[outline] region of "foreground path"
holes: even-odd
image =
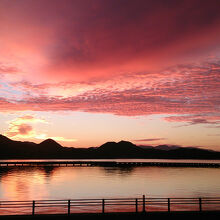
[[[86,220],[96,219],[97,220],[108,220],[112,219],[116,220],[120,220],[124,219],[129,220],[140,220],[144,219],[148,220],[155,219],[164,219],[175,220],[184,218],[192,218],[193,220],[210,219],[220,219],[220,211],[205,211],[201,212],[169,212],[171,213],[165,212],[157,212],[135,213],[120,213],[90,214],[72,214],[68,216],[69,215],[37,215],[33,216],[29,215],[4,216],[0,216],[0,220],[4,219],[9,220],[32,219],[40,220],[42,219],[46,219],[50,220],[55,219],[61,220],[62,219]]]

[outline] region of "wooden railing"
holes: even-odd
[[[118,210],[124,211],[124,206],[129,207],[129,212],[145,212],[149,211],[151,206],[163,207],[167,212],[176,211],[177,205],[183,212],[186,208],[186,206],[194,207],[195,211],[205,211],[220,210],[220,197],[193,198],[149,198],[144,196],[141,198],[121,198],[99,199],[82,199],[60,200],[45,200],[23,201],[0,201],[0,215],[4,214],[1,210],[8,210],[9,215],[11,210],[29,210],[29,214],[35,215],[37,211],[39,212],[44,210],[44,213],[48,213],[49,208],[53,208],[53,211],[61,210],[65,210],[65,213],[69,215],[76,212],[72,210],[75,208],[79,212],[84,213],[83,208],[92,208],[96,213],[101,212],[103,213],[108,212],[108,208],[112,207]],[[17,214],[14,211],[13,214]]]

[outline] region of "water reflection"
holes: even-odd
[[[54,172],[56,168],[54,167],[1,167],[0,170],[0,176],[1,188],[0,190],[1,198],[5,198],[9,200],[27,200],[32,199],[37,196],[38,199],[44,198],[47,194],[48,196],[46,184],[50,184],[51,180],[50,179]]]
[[[53,167],[0,167],[0,198],[3,200],[23,200],[46,199],[55,199],[98,198],[123,197],[138,197],[144,194],[150,197],[193,197],[216,196],[220,195],[220,168],[182,168],[160,167]]]
[[[102,170],[104,173],[104,175],[117,175],[124,176],[131,175],[131,174],[134,170],[136,168],[132,167],[103,167]]]
[[[42,171],[43,172],[45,176],[50,177],[53,173],[57,167],[49,166],[44,166],[40,167],[0,167],[0,181],[1,179],[4,175],[10,175],[12,173],[16,173],[18,174],[31,172],[35,172],[39,171],[40,172]]]

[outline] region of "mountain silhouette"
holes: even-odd
[[[47,139],[43,141],[38,145],[46,145],[44,144],[49,145],[53,145],[59,147],[63,147],[61,145],[54,140],[52,139]]]
[[[38,145],[39,148],[44,148],[42,149],[47,148],[49,150],[59,150],[63,148],[61,145],[52,139],[47,139],[43,141],[39,144]]]
[[[135,155],[139,157],[141,156],[141,155],[144,151],[142,148],[138,147],[132,143],[127,141],[121,141],[117,143],[115,142],[108,142],[100,146],[96,151],[98,156],[100,157],[117,158],[117,157],[124,158],[131,157]]]
[[[182,147],[173,145],[160,145],[155,147],[151,146],[138,146],[132,143],[127,141],[113,142],[107,142],[99,147],[82,148],[64,147],[52,139],[48,139],[43,141],[39,144],[31,142],[14,141],[0,134],[0,159],[67,159],[99,159],[134,158],[143,158],[174,159],[220,159],[220,152],[209,150],[192,147]]]
[[[5,136],[4,136],[0,134],[0,143],[3,144],[11,142],[13,142],[13,141]]]

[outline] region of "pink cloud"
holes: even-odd
[[[7,64],[1,64],[0,62],[0,75],[3,74],[8,74],[17,73],[18,72],[18,68],[15,66],[14,66]]]
[[[179,120],[194,123],[205,123],[205,120],[212,120],[211,117],[216,118],[216,114],[219,113],[220,93],[220,83],[219,79],[220,67],[219,61],[214,61],[207,63],[178,66],[164,70],[164,72],[155,74],[135,73],[117,78],[105,80],[95,80],[88,83],[66,82],[51,84],[39,84],[35,85],[25,81],[13,84],[14,87],[28,94],[18,101],[18,100],[2,98],[0,101],[0,111],[24,110],[45,111],[62,111],[60,110],[95,112],[109,113],[119,115],[131,115],[168,114],[188,114],[191,116],[174,116],[166,118],[167,121],[177,121]],[[32,90],[32,94],[28,93]]]
[[[6,130],[6,135],[10,137],[26,137],[33,136],[35,133],[33,129],[32,125],[28,124],[35,122],[37,119],[30,115],[25,115],[20,117],[19,117],[9,122],[9,126],[7,132]]]
[[[31,131],[32,131],[33,128],[31,128],[33,127],[27,124],[22,124],[20,125],[19,126],[18,130],[19,134],[26,135]]]
[[[210,124],[219,123],[220,89],[219,75],[220,71],[219,47],[220,31],[220,1],[216,0],[209,1],[187,0],[179,2],[169,1],[129,1],[125,2],[120,0],[116,1],[75,1],[41,0],[35,1],[22,0],[18,1],[0,1],[0,43],[0,75],[6,75],[1,78],[4,85],[0,89],[0,112],[23,111],[81,111],[131,116],[138,115],[163,114],[176,115],[165,118],[166,121],[185,122],[189,124]],[[13,76],[6,76],[12,72]]]
[[[26,0],[22,0],[18,2],[2,1],[0,5],[2,16],[0,22],[1,27],[0,34],[2,43],[0,48],[3,55],[0,60],[9,60],[20,65],[27,78],[35,82],[43,80],[58,81],[68,80],[85,81],[95,77],[100,78],[117,75],[122,73],[142,71],[156,71],[162,68],[191,60],[196,60],[216,52],[220,36],[220,17],[219,13],[220,1],[212,0],[208,2],[195,0],[187,0],[179,2],[169,1],[129,1],[125,2],[120,0],[115,2],[109,1],[76,1],[66,0],[62,2],[57,0],[51,1],[40,0],[35,2]]]

